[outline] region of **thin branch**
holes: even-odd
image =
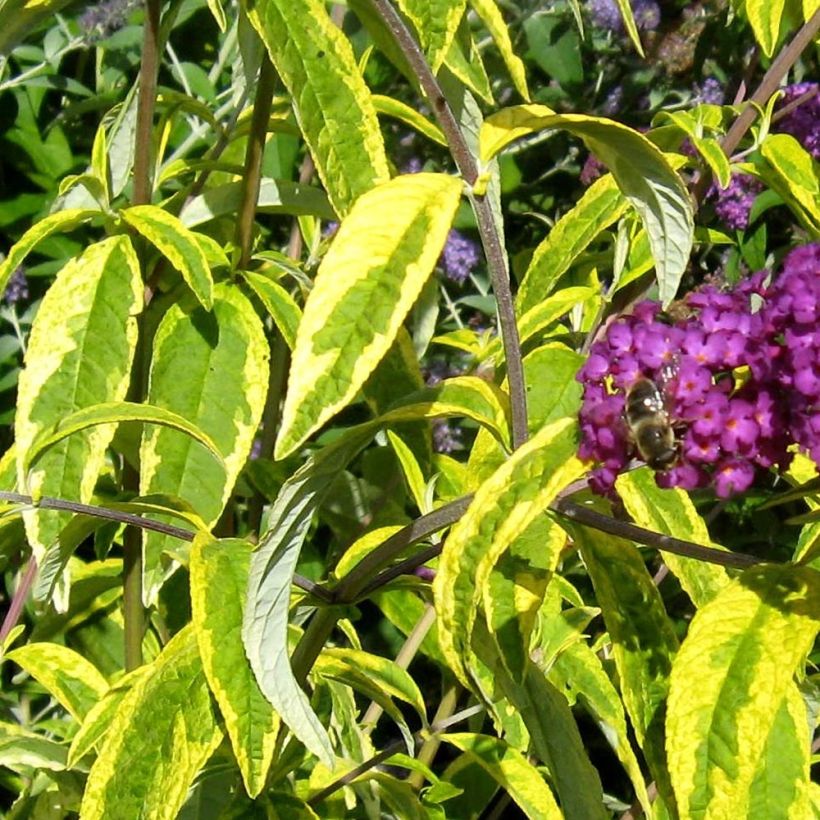
[[[26,570],[14,594],[0,630],[0,646],[4,643],[7,637],[17,624],[22,613],[25,600],[36,578],[38,568],[36,559],[31,555]]]
[[[402,749],[405,745],[403,739],[396,739],[387,745],[384,749],[313,795],[306,801],[311,807],[320,803],[340,788],[353,782],[359,777],[380,764]],[[429,731],[435,734],[441,733],[451,726],[464,721],[476,714],[486,710],[480,704],[462,710],[455,714],[432,724]],[[413,734],[413,741],[417,741],[428,733],[424,730],[420,730]]]
[[[483,195],[472,194],[474,209],[497,302],[511,396],[513,446],[517,448],[528,439],[526,392],[518,331],[516,323],[506,259],[489,200]],[[469,187],[473,188],[479,177],[479,168],[448,102],[421,49],[389,0],[373,0],[373,4],[392,33],[418,79],[444,134],[459,172]]]
[[[457,683],[453,683],[445,691],[440,701],[434,718],[433,725],[438,726],[452,717],[456,707],[461,690],[461,686]],[[431,766],[441,743],[437,732],[432,732],[425,739],[415,758],[427,767]],[[408,777],[408,782],[416,791],[423,786],[424,778],[422,773],[413,771]]]
[[[156,532],[176,538],[186,542],[192,542],[197,533],[183,528],[145,518],[140,515],[106,507],[86,504],[49,497],[42,497],[36,504],[30,496],[14,492],[0,491],[0,501],[15,503],[38,509],[62,511],[108,520],[133,527]],[[296,573],[293,584],[327,604],[333,603],[333,595],[321,585]]]
[[[436,619],[436,612],[433,604],[426,604],[422,614],[408,635],[396,656],[395,661],[396,666],[402,669],[407,669],[415,656]],[[383,708],[377,701],[371,701],[361,721],[364,732],[369,734],[375,726],[383,712]]]
[[[416,520],[392,536],[353,568],[330,593],[335,604],[348,604],[367,597],[401,575],[409,574],[441,553],[442,545],[432,545],[375,575],[378,568],[383,567],[408,546],[437,531],[453,524],[462,517],[473,497],[469,494]],[[656,549],[718,565],[742,569],[765,562],[760,558],[749,554],[717,549],[652,531],[632,523],[619,520],[559,497],[549,508],[555,512],[583,525]]]
[[[157,532],[186,541],[192,541],[196,533],[192,531],[160,522],[156,522],[136,514],[100,506],[86,504],[49,497],[42,497],[37,503],[30,496],[12,492],[0,491],[0,501],[4,501],[21,504],[39,509],[64,511],[114,521],[119,523]]]
[[[159,58],[160,12],[161,4],[160,0],[145,0],[145,17],[139,83],[139,93],[135,131],[135,136],[133,204],[149,204],[151,200],[152,177],[151,170],[152,132],[156,98]]]
[[[743,569],[754,565],[765,563],[763,559],[744,553],[720,550],[652,531],[628,522],[618,520],[568,500],[560,500],[551,505],[554,511],[582,525],[673,554],[723,566]]]
[[[783,79],[805,49],[812,43],[820,28],[820,10],[819,8],[797,33],[789,45],[782,49],[767,71],[758,87],[750,99],[750,103],[737,118],[721,141],[722,148],[727,157],[731,157],[757,116],[757,109],[753,102],[763,107],[779,87]],[[701,201],[711,180],[711,175],[707,170],[699,179],[693,191],[693,197],[696,203]]]
[[[265,52],[258,77],[249,136],[246,150],[245,165],[242,183],[242,195],[237,217],[235,240],[240,252],[239,267],[245,269],[250,262],[253,240],[253,229],[261,182],[261,171],[276,75],[269,57]]]
[[[348,574],[343,577],[333,591],[333,599],[338,603],[346,603],[355,600],[377,572],[393,560],[408,546],[450,525],[463,516],[472,500],[472,496],[465,496],[416,519],[398,532],[394,534],[355,565]]]

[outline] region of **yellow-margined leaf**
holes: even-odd
[[[743,11],[750,24],[756,39],[766,57],[771,57],[778,41],[785,4],[785,0],[746,0],[737,4]]]
[[[612,644],[612,651],[618,672],[621,696],[635,731],[636,737],[658,786],[661,796],[669,798],[671,791],[666,765],[662,719],[668,690],[672,659],[677,649],[677,638],[659,593],[651,578],[637,549],[629,542],[586,528],[566,524],[579,547],[595,590],[597,603],[601,610]]]
[[[289,349],[292,350],[295,344],[297,329],[303,313],[290,293],[277,282],[263,274],[246,271],[241,271],[242,275],[259,298],[272,318]]]
[[[749,816],[750,789],[777,714],[795,674],[800,671],[820,625],[820,576],[815,570],[793,566],[762,566],[749,569],[697,612],[672,668],[666,724],[668,764],[681,817],[698,816],[706,820]]]
[[[81,722],[93,706],[104,694],[108,688],[108,683],[96,667],[76,652],[64,646],[52,643],[43,642],[25,645],[9,653],[6,658],[13,661],[25,670],[50,692],[74,718]]]
[[[533,820],[559,820],[564,816],[560,810],[551,791],[543,777],[521,752],[511,747],[502,739],[486,735],[467,733],[447,733],[441,738],[461,751],[481,766],[509,795],[526,815]]]
[[[273,755],[280,720],[260,690],[246,658],[242,644],[237,638],[241,630],[252,545],[241,539],[214,540],[205,534],[195,539],[190,558],[191,592],[193,620],[206,677],[222,714],[247,793],[255,798],[264,787]]]
[[[115,427],[111,425],[95,426],[61,441],[43,454],[32,469],[28,469],[29,452],[37,440],[71,413],[94,405],[124,399],[128,386],[130,369],[137,338],[136,317],[142,307],[142,285],[137,257],[127,236],[116,236],[91,246],[62,269],[45,296],[33,324],[23,370],[20,376],[15,424],[19,484],[36,498],[45,495],[87,503],[90,499]],[[67,521],[67,514],[33,510],[24,513],[28,536],[39,558]]]
[[[765,162],[759,169],[766,182],[783,198],[814,238],[820,237],[820,168],[803,146],[793,137],[787,134],[772,134],[762,143],[760,152]]]
[[[441,646],[450,666],[465,684],[470,684],[466,666],[477,605],[492,570],[511,542],[523,534],[537,517],[543,514],[558,492],[582,473],[583,465],[574,455],[577,448],[577,425],[572,419],[561,419],[545,427],[519,449],[478,489],[468,510],[452,529],[444,545],[433,587],[435,597]]]
[[[95,426],[135,422],[159,425],[186,434],[203,445],[218,463],[223,464],[222,454],[212,439],[183,416],[163,408],[136,402],[118,401],[104,403],[77,410],[59,421],[53,429],[44,431],[33,444],[27,455],[25,465],[28,470],[48,449],[69,436]]]
[[[651,805],[644,776],[630,740],[623,703],[599,656],[584,641],[575,641],[557,656],[548,674],[549,680],[562,692],[568,695],[572,704],[577,698],[598,724],[605,738],[629,775],[635,789],[637,797],[647,816],[652,817]]]
[[[104,693],[91,708],[85,717],[79,730],[72,740],[68,755],[67,765],[72,768],[87,754],[98,745],[110,728],[113,717],[126,693],[134,687],[141,680],[151,675],[151,665],[143,665],[123,676]]]
[[[217,465],[202,445],[168,428],[152,427],[142,433],[140,486],[142,495],[161,493],[180,497],[190,504],[210,527],[216,522],[249,455],[261,417],[267,391],[269,350],[262,323],[250,302],[235,285],[225,283],[215,287],[212,312],[200,308],[188,313],[177,304],[168,310],[155,334],[147,401],[186,418],[214,442],[225,462]],[[147,604],[153,602],[164,577],[163,551],[176,548],[177,541],[159,533],[144,533],[144,596]]]
[[[207,309],[211,308],[213,301],[213,283],[207,259],[195,235],[175,216],[156,206],[150,205],[138,205],[126,209],[121,212],[122,219],[147,239],[171,264],[182,276],[200,303]]]
[[[487,162],[512,141],[522,136],[545,129],[560,129],[567,130],[583,139],[591,151],[608,167],[622,192],[631,202],[644,222],[655,260],[661,300],[666,305],[673,299],[688,262],[694,235],[694,221],[691,202],[687,190],[664,154],[642,134],[617,122],[604,118],[573,114],[558,114],[543,105],[525,105],[503,109],[485,120],[480,133],[480,155],[483,162]]]
[[[425,117],[414,108],[399,100],[383,95],[373,95],[373,100],[377,113],[392,117],[401,121],[438,144],[446,147],[446,140],[439,127]]]
[[[438,71],[452,42],[466,7],[466,0],[397,0],[398,5],[404,15],[411,20],[434,74]]]
[[[382,138],[370,93],[360,73],[349,41],[331,20],[322,0],[256,0],[245,5],[250,20],[264,42],[274,66],[291,95],[298,123],[335,210],[342,216],[346,214],[358,197],[371,188],[389,178],[388,166]]]
[[[819,816],[811,807],[811,738],[806,729],[808,724],[807,705],[799,686],[793,682],[788,685],[786,694],[777,712],[749,794],[749,817],[786,818],[793,820]]]
[[[40,220],[28,230],[22,236],[9,251],[8,255],[0,264],[0,293],[4,292],[9,279],[35,245],[57,231],[66,232],[100,214],[100,212],[92,209],[70,209],[56,212],[47,216]]]
[[[637,524],[650,530],[719,549],[726,549],[712,542],[705,523],[698,513],[686,492],[677,488],[665,489],[658,488],[654,478],[654,472],[647,467],[619,475],[616,484],[617,491],[629,514]],[[730,581],[724,567],[663,552],[664,561],[679,580],[683,588],[689,595],[696,607],[706,604]]]
[[[471,6],[487,28],[494,40],[517,91],[527,102],[530,98],[524,64],[522,60],[515,54],[506,24],[498,7],[496,0],[469,0]]]
[[[184,802],[195,777],[221,741],[222,733],[217,724],[193,629],[190,625],[173,637],[150,667],[151,673],[140,677],[119,703],[99,754],[89,773],[80,813],[81,820],[107,820],[114,817],[143,818],[147,820],[174,820]]]
[[[545,238],[536,248],[521,283],[517,297],[517,307],[523,326],[525,318],[555,287],[559,279],[596,237],[624,214],[629,206],[611,174],[607,174],[594,182],[576,204],[556,222]],[[561,297],[562,291],[555,296]]]
[[[364,194],[342,224],[319,270],[299,327],[275,454],[278,460],[293,452],[307,437],[345,406],[355,395],[389,349],[405,317],[418,296],[441,251],[460,198],[462,182],[448,175],[425,173],[401,176]]]

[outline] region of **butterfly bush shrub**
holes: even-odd
[[[820,225],[816,40],[820,17],[811,4],[450,0],[150,0],[89,3],[0,3],[0,443],[0,555],[5,613],[0,631],[0,782],[4,817],[105,818],[627,818],[815,817],[820,802],[814,765],[820,599],[817,465],[820,460]],[[638,384],[651,401],[639,409],[670,443],[674,464],[647,456],[626,407]]]

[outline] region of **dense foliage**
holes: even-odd
[[[820,789],[811,776],[820,701],[814,644],[820,621],[820,174],[820,102],[816,71],[820,9],[814,0],[631,0],[300,0],[103,0],[0,0],[0,436],[0,556],[7,607],[1,631],[0,784],[7,818],[393,817],[398,818],[808,818],[820,814]]]

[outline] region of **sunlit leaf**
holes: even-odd
[[[687,190],[663,153],[642,134],[617,122],[603,118],[574,114],[557,114],[544,105],[526,105],[504,109],[488,118],[483,125],[480,140],[482,161],[488,161],[512,141],[522,136],[545,129],[564,129],[584,139],[589,149],[608,167],[622,192],[633,205],[643,220],[654,255],[661,300],[666,305],[674,298],[687,265],[693,242],[694,226],[692,207]]]
[[[750,568],[695,614],[672,668],[667,717],[667,745],[669,768],[681,817],[696,813],[703,818],[748,817],[750,788],[763,755],[771,729],[795,673],[802,668],[820,625],[820,576],[812,569],[773,565]]]
[[[347,404],[354,396],[387,351],[431,272],[443,247],[461,192],[461,181],[445,175],[424,173],[401,176],[364,194],[341,225],[319,270],[298,330],[280,429],[274,453],[279,460],[297,448],[307,437]]]
[[[390,177],[383,143],[370,93],[361,76],[349,41],[331,20],[322,0],[304,0],[296,4],[289,0],[256,0],[247,4],[248,17],[259,34],[278,73],[291,95],[298,122],[334,208],[341,215],[345,215],[359,196]]]
[[[140,817],[153,820],[173,820],[184,802],[194,778],[222,739],[222,733],[217,724],[193,629],[189,626],[172,638],[152,665],[152,674],[141,677],[120,702],[97,758],[89,773],[80,814],[81,820],[93,820],[114,817]]]
[[[29,471],[29,455],[37,440],[75,411],[125,398],[137,336],[136,317],[142,307],[142,283],[137,259],[128,237],[116,236],[90,246],[62,269],[47,292],[32,327],[23,370],[19,380],[15,432],[18,460],[18,481],[35,498],[45,495],[84,502],[89,502],[114,429],[112,425],[95,426],[63,440],[44,453]],[[27,534],[38,553],[51,543],[68,520],[66,514],[33,510],[25,513]]]

